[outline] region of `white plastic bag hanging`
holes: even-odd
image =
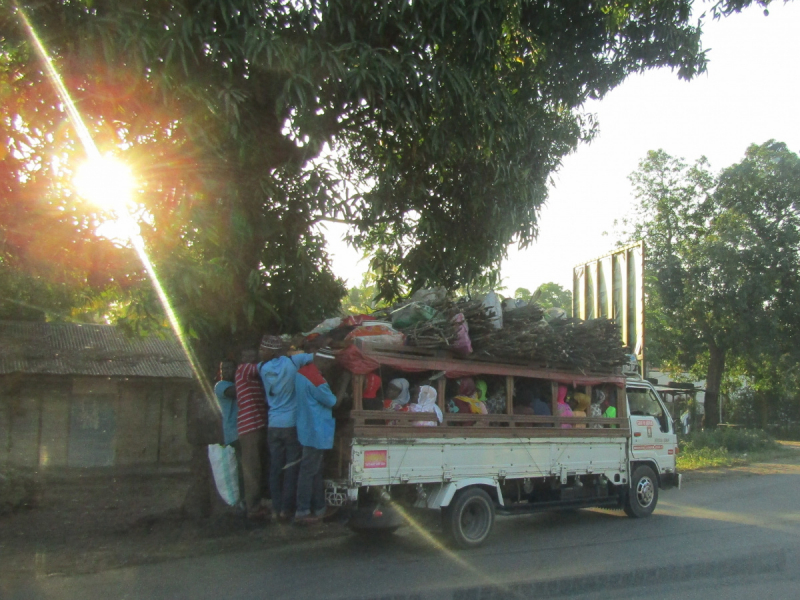
[[[491,322],[497,330],[503,328],[503,314],[501,301],[497,294],[494,291],[490,291],[484,298],[482,302],[484,307],[492,311],[495,315],[491,318]]]
[[[220,496],[229,506],[236,506],[240,501],[240,493],[238,479],[238,467],[236,459],[235,450],[232,446],[225,446],[217,444],[208,445],[208,454],[216,486]]]

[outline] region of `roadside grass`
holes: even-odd
[[[681,436],[679,440],[679,453],[677,459],[678,471],[687,471],[706,468],[737,466],[798,453],[797,449],[787,449],[766,433],[760,430],[730,429],[721,429],[712,431],[699,431],[686,436]]]

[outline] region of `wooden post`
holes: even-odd
[[[439,407],[443,414],[446,412],[445,407],[445,397],[446,381],[446,377],[442,376],[437,381],[437,403]]]
[[[616,387],[616,400],[617,418],[628,418],[627,409],[627,398],[626,391],[625,387]]]
[[[554,418],[558,419],[559,412],[558,411],[558,392],[559,384],[556,382],[551,382],[552,397],[551,400],[551,411]],[[561,425],[560,420],[555,420],[555,426],[558,427]]]
[[[590,400],[590,407],[593,397],[593,387],[588,385],[584,386],[585,392],[588,396]],[[589,414],[589,413],[588,409],[587,407],[586,415],[588,418]],[[590,427],[587,423],[586,427],[588,428]]]
[[[514,385],[514,376],[506,376],[506,400],[507,404],[506,409],[506,415],[514,415],[513,405]]]
[[[353,379],[353,409],[359,411],[363,410],[363,389],[365,376],[360,374],[354,374]]]

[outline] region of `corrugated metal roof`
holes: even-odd
[[[176,378],[192,378],[193,374],[190,364],[174,334],[164,338],[153,335],[146,338],[128,338],[114,326],[89,324],[0,321],[0,374],[22,373],[35,374]]]

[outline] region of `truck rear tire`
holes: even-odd
[[[623,507],[625,512],[629,517],[640,518],[649,516],[654,510],[656,506],[658,498],[658,481],[654,472],[649,466],[641,465],[635,469],[631,480],[631,484]]]
[[[487,492],[477,487],[469,487],[458,492],[450,506],[446,507],[443,514],[445,527],[456,546],[460,548],[473,548],[483,543],[488,536],[493,526],[495,515],[494,503]]]

